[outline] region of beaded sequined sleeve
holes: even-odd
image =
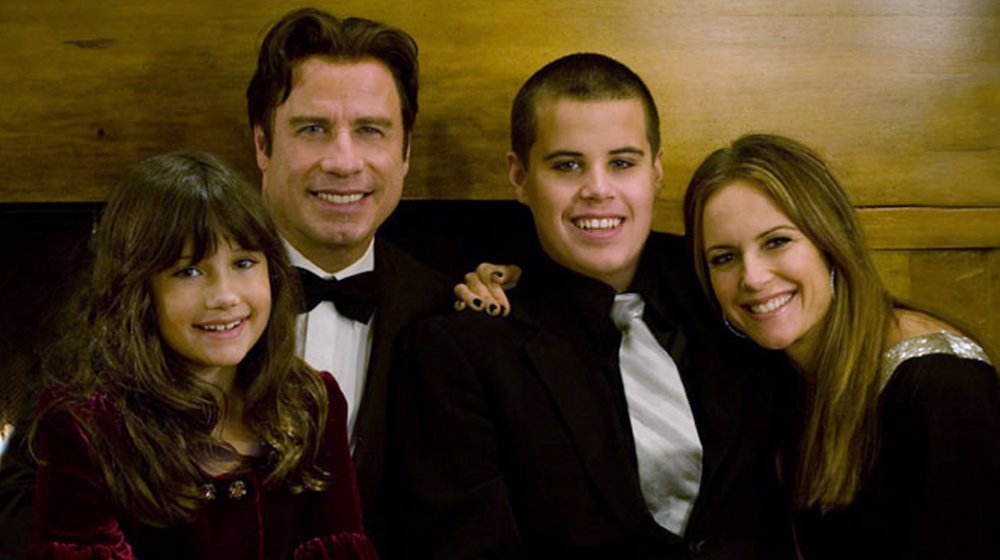
[[[981,361],[992,365],[985,351],[975,342],[967,337],[944,331],[939,331],[932,333],[903,340],[885,352],[880,377],[883,390],[895,371],[904,361],[915,358],[935,354],[944,354],[953,355],[961,358]]]

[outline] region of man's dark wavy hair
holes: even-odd
[[[312,56],[324,57],[334,61],[357,62],[365,60],[375,60],[386,66],[393,76],[400,100],[404,133],[403,152],[405,158],[418,108],[418,47],[413,38],[404,31],[367,19],[356,17],[341,19],[316,8],[304,8],[287,13],[271,27],[260,47],[256,71],[251,79],[246,92],[249,124],[252,131],[258,125],[263,132],[264,150],[270,156],[274,109],[287,99],[292,90],[292,73],[297,64]]]

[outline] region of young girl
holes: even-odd
[[[362,531],[358,496],[346,436],[344,398],[330,374],[317,374],[295,357],[294,325],[297,293],[281,243],[256,194],[213,157],[198,153],[176,153],[150,158],[133,169],[109,201],[94,240],[95,264],[79,318],[49,362],[53,386],[42,394],[33,433],[33,449],[39,462],[31,556],[49,558],[375,558],[374,550]]]

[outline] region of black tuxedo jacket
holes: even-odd
[[[614,293],[609,287],[582,290],[600,300],[591,304],[576,295],[589,281],[550,264],[526,271],[523,283],[513,293],[513,314],[505,320],[467,312],[418,320],[405,337],[393,426],[398,428],[403,541],[413,558],[580,558],[794,558],[789,521],[775,471],[778,381],[785,372],[779,360],[720,330],[697,285],[681,237],[653,234],[647,243],[634,286],[647,300],[647,322],[659,316],[658,339],[677,359],[705,452],[701,490],[683,538],[656,526],[646,507],[639,486],[632,434],[617,365],[618,334],[608,317]]]
[[[387,543],[396,539],[386,534],[386,490],[383,486],[387,445],[387,421],[389,373],[398,336],[404,325],[415,317],[448,308],[452,300],[452,283],[444,275],[417,260],[389,242],[376,236],[374,269],[378,288],[378,302],[373,325],[373,339],[364,389],[355,424],[353,437],[354,445],[353,456],[361,498],[366,533],[384,556]]]

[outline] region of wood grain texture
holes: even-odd
[[[1000,9],[994,0],[784,1],[551,1],[543,5],[525,0],[473,3],[369,0],[338,2],[336,12],[373,17],[409,30],[420,43],[423,87],[407,196],[413,198],[510,198],[503,174],[509,104],[517,88],[531,72],[555,57],[580,50],[602,51],[629,64],[649,82],[663,114],[665,199],[678,200],[694,167],[708,152],[746,131],[763,130],[785,133],[815,146],[835,163],[858,205],[992,206],[1000,204],[1000,41]],[[299,3],[276,1],[264,7],[231,0],[156,2],[133,0],[85,3],[39,0],[0,4],[0,125],[0,201],[100,201],[126,166],[147,155],[187,146],[215,151],[255,178],[244,114],[243,90],[252,70],[259,35],[276,17]]]
[[[995,357],[1000,355],[1000,322],[996,321],[1000,314],[1000,249],[963,251],[947,250],[875,251],[874,256],[875,262],[891,293],[906,302],[935,313],[977,337]]]
[[[865,207],[857,209],[869,246],[874,249],[931,249],[1000,247],[1000,207],[965,208],[881,207]],[[656,203],[653,225],[655,230],[680,234],[684,233],[681,201],[659,199]]]

